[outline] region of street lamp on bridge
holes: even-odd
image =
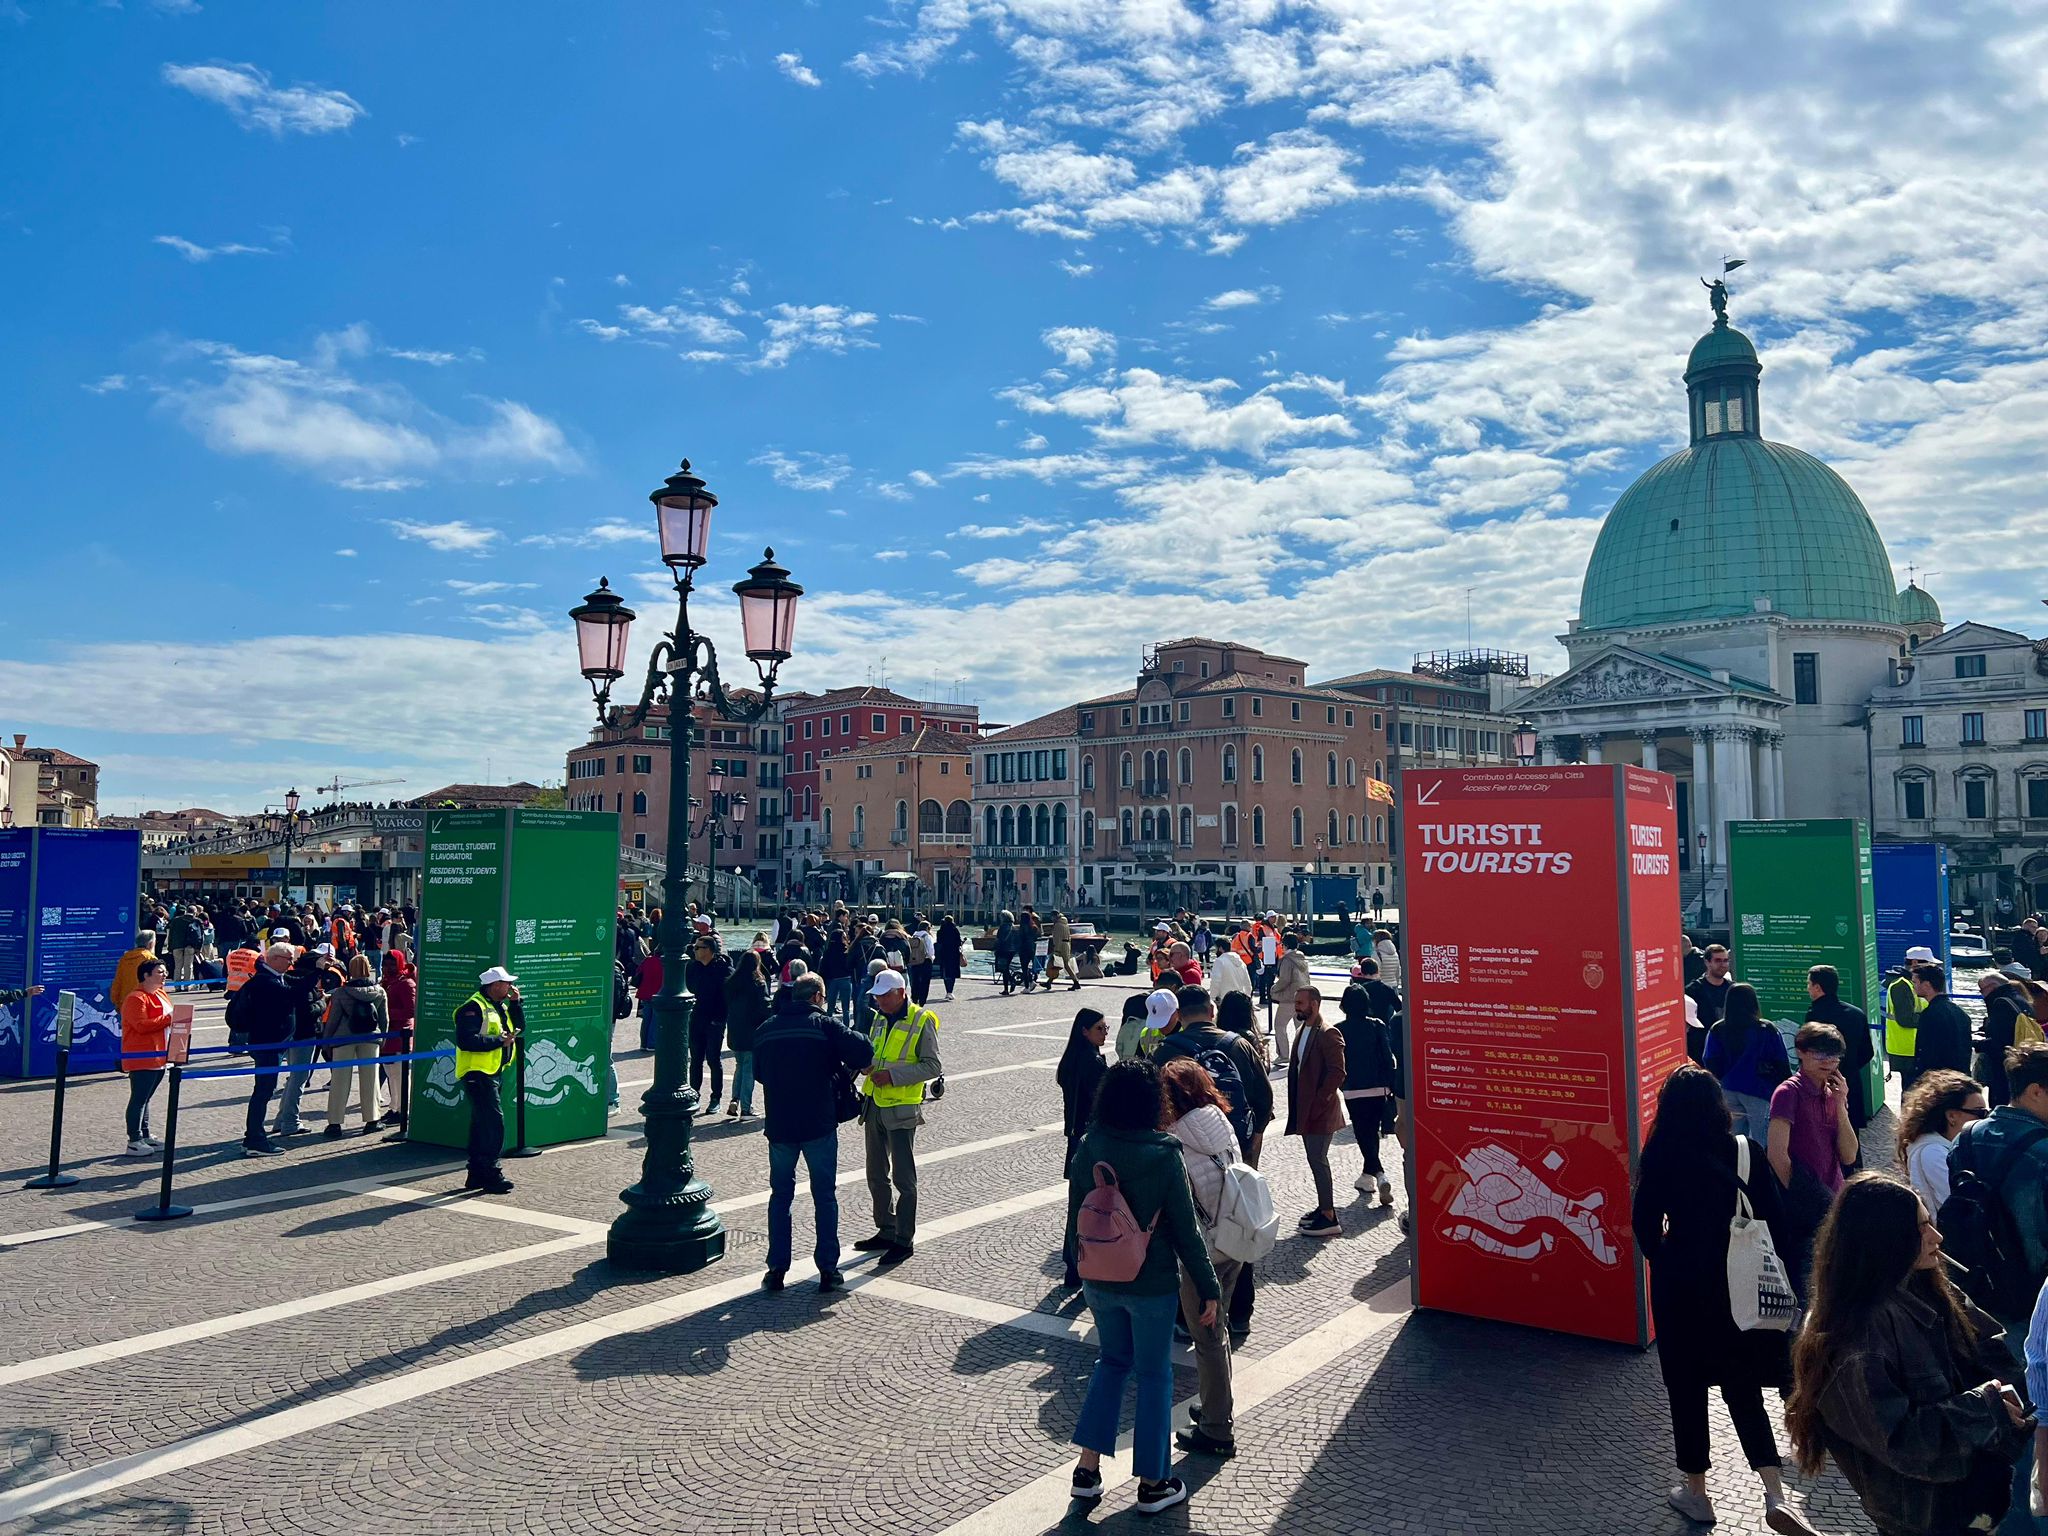
[[[714,645],[690,626],[688,606],[697,570],[706,563],[711,515],[718,502],[687,461],[651,494],[662,551],[679,599],[676,624],[653,648],[640,701],[615,721],[629,729],[641,724],[657,701],[666,701],[670,723],[668,826],[663,875],[664,911],[656,942],[663,961],[663,986],[652,1002],[656,1042],[655,1080],[645,1096],[646,1148],[640,1181],[620,1195],[627,1208],[611,1225],[607,1247],[609,1259],[625,1268],[686,1274],[723,1256],[726,1231],[710,1206],[711,1188],[695,1175],[689,1140],[699,1099],[685,1081],[692,1000],[684,989],[690,817],[690,716],[700,696],[717,718],[748,724],[768,714],[779,667],[791,655],[796,608],[802,590],[775,561],[772,549],[732,588],[740,602],[743,646],[762,683],[752,703],[733,699],[722,684]],[[603,580],[570,614],[576,628],[580,670],[593,689],[600,726],[610,722],[610,687],[624,676],[632,612]]]

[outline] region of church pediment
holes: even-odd
[[[1618,647],[1604,652],[1532,693],[1523,702],[1523,708],[1534,711],[1577,706],[1754,694],[1755,690],[1730,681],[1726,682],[1641,652]]]

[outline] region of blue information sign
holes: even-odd
[[[1932,950],[1946,972],[1950,962],[1950,913],[1946,847],[1929,843],[1878,843],[1872,849],[1878,957],[1881,970],[1888,973],[1902,962],[1907,947],[1924,946]]]
[[[31,829],[0,829],[0,990],[18,990],[28,985],[31,848]],[[0,1005],[0,1077],[22,1076],[26,1071],[25,1022],[29,1006],[26,1001]]]
[[[139,891],[140,835],[137,831],[36,828],[35,881],[32,895],[33,979],[47,989],[33,1001],[26,1075],[43,1076],[55,1072],[57,991],[70,990],[78,996],[72,1049],[79,1058],[118,1054],[121,1036],[118,1003],[108,995],[120,957],[134,945]]]

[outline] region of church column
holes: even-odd
[[[1722,761],[1717,754],[1716,769],[1717,784],[1725,783],[1723,822],[1754,819],[1754,775],[1751,762],[1751,728],[1744,726],[1724,726],[1716,729],[1717,750],[1725,743],[1728,776],[1723,780]]]
[[[1601,733],[1589,732],[1581,735],[1583,761],[1590,765],[1596,765],[1602,762],[1602,747],[1603,737]]]
[[[1644,768],[1653,771],[1659,770],[1659,732],[1652,730],[1641,732],[1641,763]]]
[[[1693,742],[1694,766],[1694,812],[1697,828],[1709,832],[1707,864],[1717,868],[1725,864],[1725,848],[1720,801],[1723,779],[1718,745],[1711,727],[1692,727],[1689,732]]]
[[[1535,763],[1540,766],[1550,766],[1556,763],[1556,749],[1552,738],[1546,735],[1539,735],[1537,739],[1537,752]]]
[[[1774,817],[1783,818],[1787,816],[1784,785],[1783,734],[1780,730],[1767,733],[1769,757],[1765,773],[1769,782]]]
[[[1776,733],[1759,729],[1756,734],[1757,748],[1756,815],[1762,819],[1779,819],[1782,815],[1778,781],[1774,769],[1776,754]]]

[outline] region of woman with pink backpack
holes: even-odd
[[[1166,1113],[1159,1072],[1148,1060],[1134,1058],[1109,1067],[1096,1099],[1094,1117],[1071,1160],[1068,1233],[1086,1300],[1095,1320],[1100,1350],[1073,1437],[1082,1450],[1071,1482],[1073,1498],[1090,1503],[1103,1497],[1100,1457],[1115,1450],[1125,1385],[1135,1377],[1136,1409],[1132,1455],[1138,1482],[1137,1512],[1152,1515],[1188,1499],[1186,1483],[1170,1474],[1173,1322],[1179,1307],[1181,1274],[1185,1270],[1202,1305],[1198,1320],[1205,1329],[1215,1327],[1220,1289],[1193,1202],[1180,1144],[1160,1127]]]

